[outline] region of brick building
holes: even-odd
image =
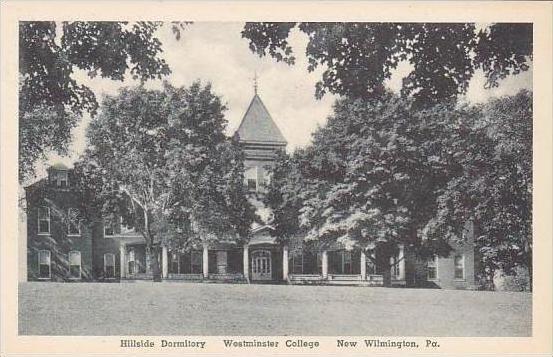
[[[422,286],[455,289],[474,289],[474,229],[470,224],[466,225],[467,244],[455,246],[449,257],[436,257],[427,261],[419,260],[408,247],[398,246],[396,255],[387,264],[376,264],[378,250],[360,249],[349,251],[338,244],[330,246],[307,246],[300,237],[284,245],[271,235],[270,212],[262,205],[263,185],[269,178],[270,168],[278,151],[285,150],[287,142],[256,92],[235,134],[245,151],[245,182],[250,192],[250,199],[265,224],[254,225],[249,243],[239,246],[235,241],[221,241],[194,247],[186,251],[172,251],[166,247],[162,247],[159,258],[163,280],[249,282],[283,282],[293,284],[385,285],[400,286]],[[27,211],[27,260],[28,280],[61,281],[132,281],[152,278],[143,236],[118,222],[106,223],[102,217],[92,217],[86,225],[80,218],[83,200],[79,191],[72,183],[71,169],[59,164],[48,169],[48,177],[26,187]]]

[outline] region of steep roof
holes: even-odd
[[[235,133],[242,142],[261,142],[283,144],[285,145],[287,142],[258,95],[255,94],[243,118],[239,127]]]

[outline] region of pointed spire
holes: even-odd
[[[236,133],[242,142],[270,143],[279,145],[286,144],[286,140],[266,108],[261,99],[256,93],[252,99]]]
[[[258,83],[257,78],[258,80],[257,74],[256,70],[255,72],[254,70],[254,95],[257,95],[258,89]]]

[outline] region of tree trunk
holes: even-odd
[[[495,291],[495,284],[494,280],[495,276],[495,269],[494,269],[490,267],[488,270],[487,278],[488,282],[486,289],[486,290]]]
[[[147,258],[148,263],[149,261],[149,269],[152,274],[154,282],[162,282],[161,275],[161,271],[158,257],[159,251],[158,247],[153,246],[149,238],[146,244],[146,251],[145,251]]]
[[[162,281],[160,265],[159,258],[158,260],[159,254],[159,247],[155,246],[157,247],[152,247],[150,250],[150,258],[151,270],[153,274],[153,278],[154,282],[160,282]]]
[[[144,226],[145,230],[144,234],[146,241],[146,254],[148,255],[148,259],[150,263],[150,270],[152,273],[154,282],[161,282],[161,271],[158,258],[159,248],[158,246],[154,246],[153,239],[150,228],[150,216],[148,211],[144,209]]]
[[[530,253],[529,257],[529,261],[527,264],[528,275],[529,281],[529,289],[531,293],[533,290],[533,269],[532,258],[532,254]]]

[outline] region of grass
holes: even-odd
[[[281,335],[408,336],[531,336],[531,294],[523,293],[356,287],[219,284],[185,283],[156,283],[148,282],[129,284],[75,283],[36,283],[19,284],[19,335],[269,335]]]

